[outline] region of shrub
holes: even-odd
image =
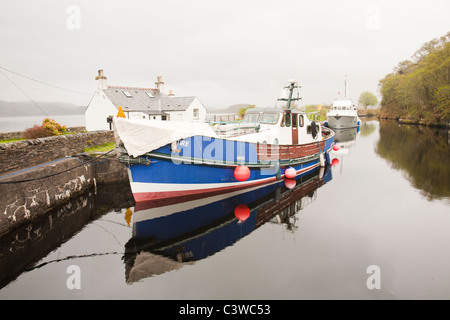
[[[24,131],[23,136],[26,139],[33,139],[45,137],[53,135],[49,132],[49,131],[41,126],[35,125],[34,127],[28,128]]]
[[[52,135],[61,135],[65,133],[66,131],[66,125],[62,126],[54,120],[52,119],[47,118],[43,120],[42,127],[49,131],[51,134]]]
[[[61,135],[66,133],[66,125],[62,126],[54,120],[52,119],[48,118],[44,119],[41,126],[36,125],[31,128],[26,129],[23,134],[24,139],[33,139],[51,136],[57,135]]]

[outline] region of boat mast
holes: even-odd
[[[344,98],[347,98],[347,75],[345,75],[344,80]]]
[[[279,98],[278,101],[287,101],[286,108],[286,110],[291,110],[291,102],[295,100],[301,100],[301,97],[299,97],[299,92],[297,98],[293,98],[293,94],[294,88],[297,88],[298,91],[300,87],[298,84],[295,80],[291,80],[289,85],[286,87],[284,88],[289,89],[289,95],[287,99],[285,98]]]

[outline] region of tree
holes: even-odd
[[[367,91],[364,91],[360,96],[358,103],[362,105],[366,108],[370,105],[372,106],[376,106],[378,104],[378,100],[376,96],[373,94]]]
[[[248,105],[248,107],[246,108],[240,108],[238,112],[240,118],[242,119],[244,117],[245,113],[247,110],[247,109],[251,108],[255,108],[255,105]]]
[[[380,80],[379,85],[380,92],[382,96],[380,118],[397,119],[408,119],[419,123],[432,124],[447,124],[450,120],[450,32],[438,39],[434,39],[422,45],[420,49],[412,56],[413,61],[407,60],[399,63],[392,73],[387,75],[384,79]]]

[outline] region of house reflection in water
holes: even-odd
[[[126,281],[130,284],[152,276],[180,268],[195,261],[206,258],[233,244],[267,222],[282,224],[289,230],[295,230],[295,214],[314,199],[316,189],[331,180],[331,170],[327,167],[317,169],[306,175],[297,177],[296,181],[282,182],[245,192],[239,192],[171,205],[137,211],[133,215],[133,235],[126,245],[124,254]],[[239,214],[238,209],[244,213],[244,218]]]

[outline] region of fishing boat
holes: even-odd
[[[166,204],[198,199],[225,193],[253,188],[275,183],[287,178],[293,178],[328,163],[334,137],[334,132],[309,119],[306,112],[290,108],[295,100],[300,100],[299,93],[300,87],[297,81],[291,81],[284,89],[284,94],[278,101],[282,106],[271,108],[254,108],[248,109],[242,121],[238,123],[200,123],[165,121],[134,120],[117,117],[113,118],[117,149],[119,160],[127,166],[131,188],[136,204],[136,208],[161,206]]]
[[[347,80],[345,77],[344,84],[344,97],[340,97],[335,99],[331,108],[327,114],[327,120],[326,125],[333,129],[340,129],[355,128],[359,127],[361,122],[356,107],[353,103],[351,98],[347,98]]]

